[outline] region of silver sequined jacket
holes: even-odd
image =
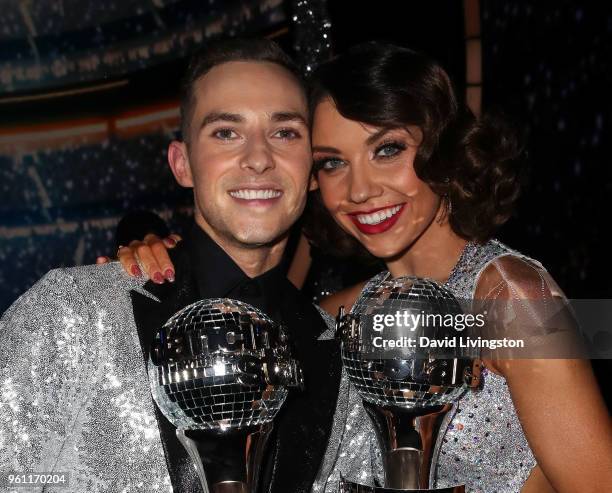
[[[41,484],[30,489],[6,487],[7,474],[64,472],[69,474],[69,486],[60,488],[46,487],[44,491],[75,492],[161,492],[172,491],[135,324],[129,292],[134,289],[151,296],[141,288],[145,281],[128,277],[118,263],[52,270],[13,304],[0,320],[0,491],[43,491]]]
[[[485,368],[482,373],[481,389],[466,393],[453,407],[444,420],[435,448],[430,487],[441,488],[464,483],[468,492],[519,492],[536,463],[517,416],[505,379]],[[317,493],[337,493],[339,477],[370,486],[381,485],[383,477],[381,455],[370,420],[355,387],[349,382],[345,371],[343,371],[331,435],[324,460],[313,489]],[[486,267],[504,257],[511,256],[533,269],[536,290],[555,284],[540,263],[513,250],[498,241],[492,240],[482,245],[468,243],[445,285],[457,298],[466,300],[474,297],[477,280]],[[371,279],[365,289],[386,279],[389,273],[383,272]],[[332,337],[332,330],[320,337]],[[333,323],[331,317],[327,315],[328,323]]]

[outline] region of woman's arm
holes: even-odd
[[[612,487],[612,432],[609,415],[600,393],[588,360],[504,360],[498,367],[508,384],[511,395],[525,434],[540,468],[555,490],[559,492],[597,492]]]
[[[523,491],[542,491],[544,477],[557,492],[598,492],[612,488],[612,428],[609,414],[601,395],[589,361],[577,359],[500,359],[493,361],[485,359],[485,365],[506,379],[517,414],[542,474],[536,469],[524,486]],[[479,280],[476,295],[476,299],[483,299],[495,292],[495,300],[533,299],[536,310],[543,306],[540,302],[548,297],[552,299],[558,289],[547,273],[516,257],[504,257],[487,268]]]

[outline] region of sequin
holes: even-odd
[[[129,291],[140,288],[144,281],[131,278],[124,274],[119,264],[52,270],[10,307],[0,321],[3,342],[0,346],[0,476],[4,479],[8,473],[69,472],[69,487],[48,488],[44,491],[77,492],[167,492],[172,491],[134,321]],[[2,490],[22,492],[24,487]]]

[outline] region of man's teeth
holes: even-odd
[[[249,200],[278,198],[281,194],[280,191],[270,189],[270,190],[241,189],[229,192],[232,197],[242,199]]]
[[[378,224],[393,216],[398,213],[402,206],[398,205],[387,209],[381,210],[371,214],[361,214],[356,216],[359,223],[373,225]]]

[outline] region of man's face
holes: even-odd
[[[175,142],[170,146],[169,157],[172,168],[180,185],[194,188],[196,207],[195,218],[199,225],[217,241],[245,247],[254,247],[273,244],[282,238],[303,211],[311,165],[311,155],[307,115],[307,104],[302,89],[291,73],[279,65],[267,62],[227,62],[213,68],[195,83],[194,90],[196,104],[191,121],[188,146]]]

